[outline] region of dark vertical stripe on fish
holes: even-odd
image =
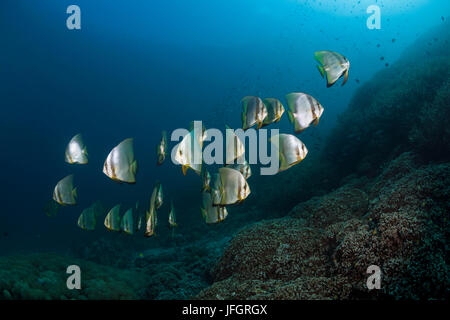
[[[316,118],[317,118],[317,116],[315,112],[315,102],[313,98],[309,95],[306,95],[310,108],[312,115],[313,122]]]

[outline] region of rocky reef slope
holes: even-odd
[[[375,298],[398,299],[448,299],[450,287],[449,260],[450,166],[450,130],[447,124],[450,119],[450,29],[447,24],[418,40],[393,67],[380,72],[359,90],[327,140],[317,165],[309,164],[307,171],[300,169],[292,170],[281,185],[270,192],[275,198],[263,200],[274,203],[280,198],[300,202],[290,212],[288,217],[256,223],[237,233],[211,272],[214,277],[214,284],[197,295],[199,299],[370,299]],[[367,268],[372,265],[378,265],[382,271],[381,290],[367,290]],[[306,200],[304,195],[314,194],[306,190],[314,190],[321,195]]]
[[[413,153],[404,153],[390,163],[376,179],[370,181],[356,178],[329,194],[301,203],[291,211],[289,217],[257,223],[241,231],[231,242],[212,272],[215,276],[215,283],[209,288],[201,292],[198,297],[202,299],[342,299],[375,297],[418,298],[443,298],[449,293],[448,246],[449,226],[447,217],[450,207],[450,164],[421,165]],[[382,271],[382,290],[369,294],[366,285],[367,275],[366,270],[371,265],[378,265]]]

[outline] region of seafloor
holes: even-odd
[[[6,299],[341,299],[449,299],[449,266],[450,154],[450,62],[449,25],[445,24],[417,40],[398,62],[375,75],[371,81],[363,84],[323,145],[322,153],[279,175],[277,187],[264,182],[264,177],[251,177],[260,181],[256,194],[258,206],[243,206],[226,228],[216,228],[199,235],[196,241],[179,241],[176,246],[148,249],[141,257],[116,243],[101,239],[80,251],[69,255],[42,253],[0,257],[0,297]],[[78,264],[83,271],[82,290],[67,290],[65,269],[70,264]],[[382,269],[381,289],[368,292],[366,268],[375,264]]]

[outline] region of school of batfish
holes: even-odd
[[[251,191],[247,180],[251,175],[250,165],[245,158],[245,146],[233,130],[227,130],[226,145],[226,164],[211,176],[201,160],[194,158],[202,155],[203,143],[208,136],[205,126],[198,133],[191,124],[190,130],[175,147],[175,160],[182,168],[183,175],[189,168],[202,178],[202,195],[201,214],[207,225],[222,222],[228,215],[227,206],[240,203],[248,197]],[[109,210],[104,219],[104,225],[108,230],[132,234],[142,230],[146,237],[152,237],[158,224],[157,212],[163,204],[163,191],[161,183],[157,181],[151,194],[148,210],[144,214],[140,214],[139,202],[121,214],[121,205],[117,204]],[[261,99],[255,96],[247,96],[242,99],[242,129],[246,130],[254,126],[258,129],[279,121],[286,110],[278,99],[272,98]],[[111,179],[120,183],[136,184],[137,162],[134,158],[133,139],[128,137],[111,150],[103,164],[103,173]],[[297,135],[312,125],[317,125],[325,109],[315,98],[305,93],[288,93],[286,97],[288,117]],[[279,159],[279,172],[286,170],[302,161],[309,152],[304,143],[292,134],[280,134],[271,137],[270,142],[278,149]],[[314,54],[320,74],[327,79],[327,87],[331,87],[338,79],[344,76],[343,85],[347,81],[350,64],[346,58],[338,53],[330,51],[319,51]],[[61,206],[77,205],[77,189],[74,185],[74,176],[70,174],[59,181],[54,188],[53,197],[43,209],[48,216],[55,216]],[[77,134],[69,142],[65,151],[65,161],[70,164],[88,164],[88,153],[81,134]],[[98,201],[82,211],[78,219],[78,226],[85,230],[94,230],[98,219],[107,212]],[[167,134],[164,130],[156,150],[157,166],[162,165],[168,153]],[[168,217],[169,227],[177,227],[176,214],[172,200]]]

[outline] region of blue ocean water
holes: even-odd
[[[419,37],[448,18],[450,4],[447,0],[347,1],[242,0],[154,1],[49,1],[20,1],[0,2],[0,82],[1,109],[0,121],[2,184],[1,190],[0,255],[21,252],[65,251],[103,237],[111,237],[99,222],[97,231],[91,233],[78,229],[76,221],[82,209],[100,199],[108,209],[118,202],[130,208],[138,200],[147,207],[155,180],[162,181],[166,198],[174,200],[181,233],[190,233],[192,225],[203,223],[200,213],[200,181],[193,171],[183,177],[181,168],[168,161],[157,168],[155,150],[162,130],[172,131],[177,128],[187,128],[191,120],[203,120],[207,128],[240,127],[241,98],[247,95],[283,98],[288,93],[298,91],[309,93],[318,99],[326,111],[314,132],[305,132],[301,139],[307,144],[321,144],[316,140],[327,135],[357,89],[380,70],[387,68]],[[136,158],[139,165],[136,185],[116,184],[102,173],[103,162],[110,150],[128,136],[134,138]],[[343,54],[351,61],[350,76],[347,84],[341,87],[339,83],[328,89],[316,69],[313,53],[319,50],[333,50]],[[48,218],[41,209],[51,197],[55,183],[70,173],[74,173],[79,195],[78,206],[61,208],[57,217]],[[64,163],[64,151],[69,139],[77,133],[82,133],[91,158],[87,166],[72,166]],[[381,7],[381,30],[368,30],[366,7],[375,3]],[[76,3],[81,9],[81,30],[68,30],[66,7]],[[285,116],[276,127],[291,133],[292,128]],[[258,209],[258,201],[248,198],[250,204]]]

